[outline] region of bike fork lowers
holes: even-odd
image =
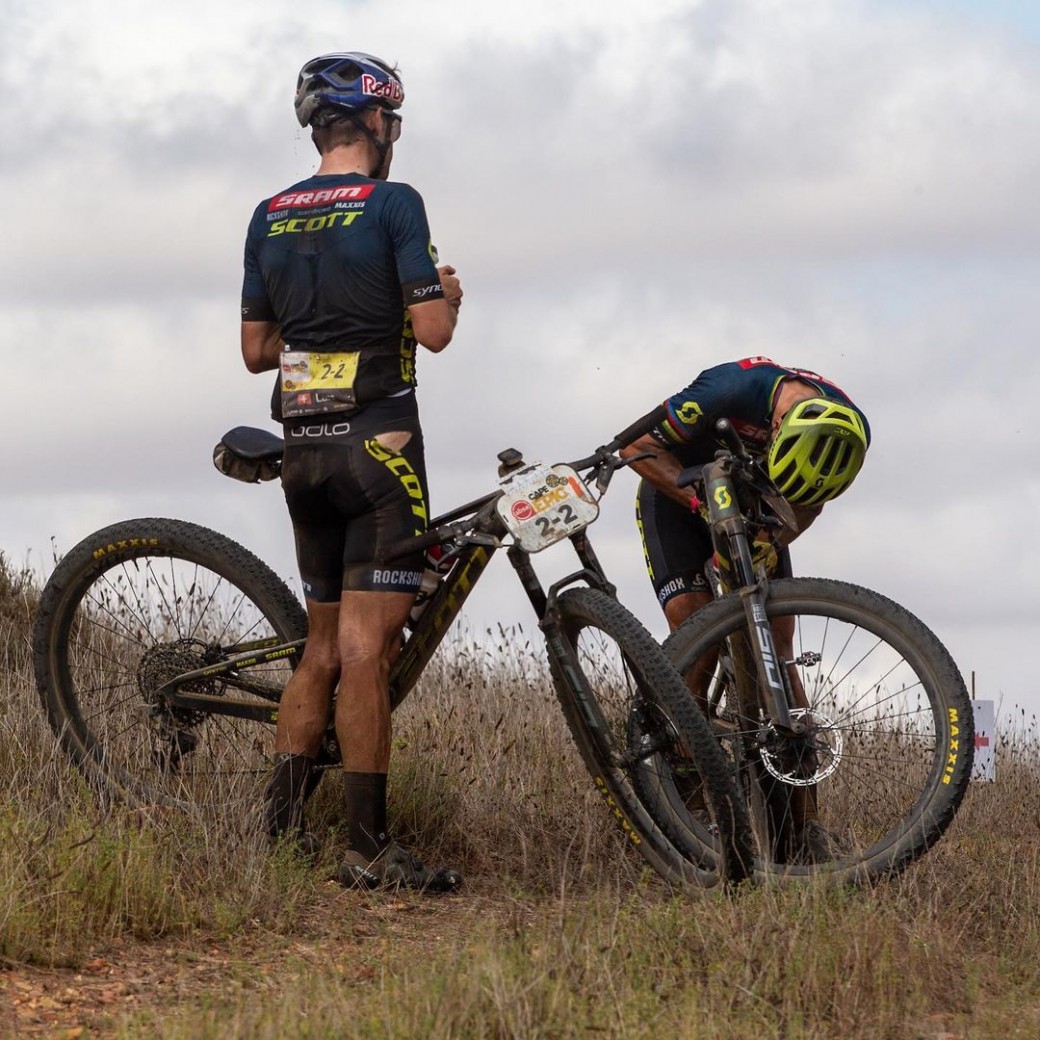
[[[804,727],[791,716],[791,691],[778,653],[766,609],[767,578],[756,579],[746,529],[736,498],[730,465],[723,459],[705,467],[706,502],[713,531],[721,533],[730,553],[730,567],[735,571],[737,588],[743,605],[751,638],[749,650],[754,660],[758,683],[760,706],[780,729],[797,734]]]

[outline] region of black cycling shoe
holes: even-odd
[[[462,883],[463,877],[458,871],[448,868],[435,869],[427,867],[416,857],[396,842],[391,842],[372,860],[360,853],[351,850],[346,853],[338,871],[338,881],[347,888],[392,889],[403,888],[429,894],[457,891]]]

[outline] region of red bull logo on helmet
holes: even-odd
[[[361,92],[392,102],[403,102],[404,94],[401,85],[395,78],[383,81],[371,74],[366,73],[361,76]]]

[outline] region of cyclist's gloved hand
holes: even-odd
[[[778,555],[774,543],[766,536],[759,536],[753,541],[751,548],[752,562],[756,570],[761,566],[767,574],[773,574],[778,566]]]
[[[773,574],[778,566],[778,557],[777,548],[767,536],[763,535],[755,539],[750,546],[752,563],[754,568],[764,567],[767,574]],[[718,572],[726,574],[730,571],[730,561],[722,557],[716,552],[712,558],[712,564]]]

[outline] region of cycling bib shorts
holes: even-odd
[[[636,512],[648,573],[660,606],[664,607],[673,597],[687,593],[715,594],[705,575],[706,566],[713,556],[713,547],[708,523],[704,518],[670,498],[645,481],[641,481],[637,495]],[[789,549],[778,550],[778,565],[773,577],[790,577],[792,573]]]
[[[376,562],[383,549],[403,539],[424,533],[429,520],[427,483],[422,435],[414,393],[374,402],[348,418],[319,416],[285,425],[285,451],[282,472],[282,484],[294,530],[298,563],[306,597],[319,602],[337,602],[343,590],[417,593],[420,586],[424,562],[423,551],[387,562]],[[410,435],[406,444],[395,450],[379,438],[394,433]]]

